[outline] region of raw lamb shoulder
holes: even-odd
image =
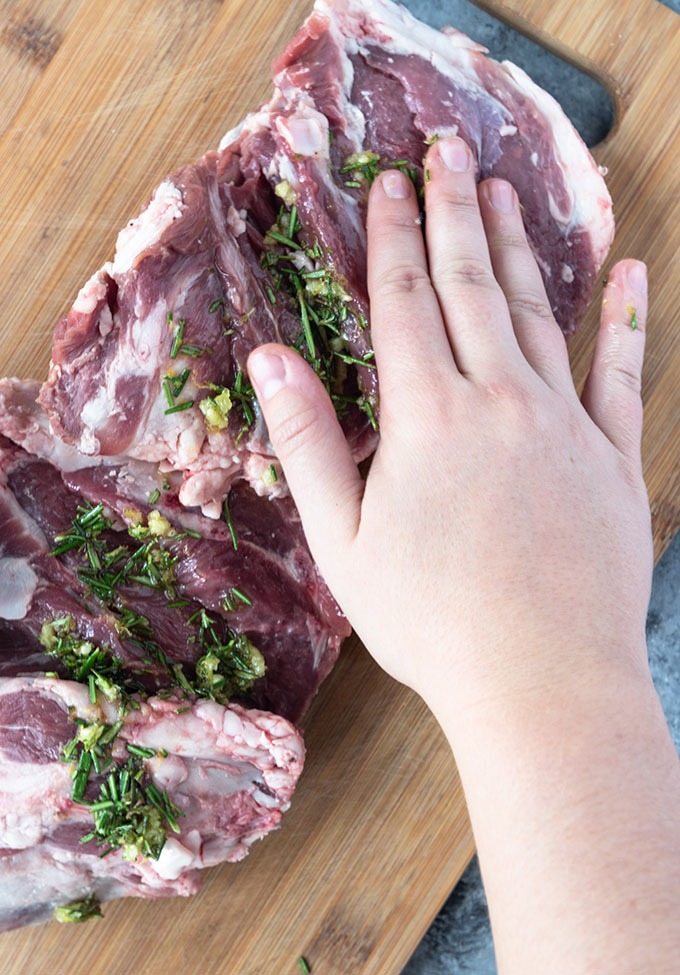
[[[140,815],[156,809],[148,795],[151,786],[161,796],[171,828],[158,855],[145,855],[136,829],[127,827],[120,845],[111,845],[96,834],[96,815],[91,806],[72,799],[72,769],[63,759],[64,749],[78,731],[114,727],[119,713],[101,694],[93,705],[86,686],[67,680],[30,676],[0,679],[0,834],[1,840],[0,931],[52,918],[54,912],[97,911],[96,903],[123,896],[158,897],[195,894],[200,885],[202,868],[244,858],[251,844],[276,827],[291,798],[303,764],[304,748],[300,734],[286,720],[267,713],[203,700],[187,708],[181,698],[148,698],[129,710],[112,746],[118,787],[134,755],[147,754],[136,766],[144,769]],[[101,775],[91,777],[83,799],[100,804],[112,770],[104,767]],[[158,812],[160,827],[165,826],[162,812]]]
[[[91,278],[56,331],[49,376],[40,396],[57,434],[88,455],[125,454],[183,474],[179,500],[218,518],[232,482],[245,478],[258,493],[277,496],[287,491],[258,408],[244,379],[248,352],[259,343],[276,340],[295,345],[314,366],[330,391],[358,460],[372,450],[378,413],[377,380],[370,344],[364,219],[368,186],[379,168],[401,165],[420,183],[427,142],[456,132],[471,145],[480,179],[494,175],[512,180],[518,192],[531,245],[542,270],[551,305],[566,335],[576,328],[613,235],[612,204],[597,165],[556,102],[513,65],[496,63],[461,32],[432,30],[388,0],[318,0],[312,15],[274,65],[274,96],[225,137],[220,148],[164,180],[141,215],[120,233],[114,258]]]

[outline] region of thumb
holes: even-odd
[[[324,575],[330,576],[338,558],[353,540],[359,523],[363,483],[327,392],[317,375],[298,353],[285,346],[270,344],[256,348],[248,358],[248,372],[266,422],[273,447],[281,463],[292,494],[299,511],[309,546]]]
[[[639,467],[642,429],[641,378],[644,352],[647,311],[647,286],[645,265],[640,261],[624,260],[616,264],[610,272],[603,296],[600,325],[591,368],[582,396],[582,402],[591,417],[626,460]]]

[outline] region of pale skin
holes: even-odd
[[[645,266],[631,259],[614,265],[602,301],[601,326],[586,388],[579,399],[572,382],[565,342],[549,308],[537,266],[527,245],[515,191],[500,179],[476,185],[468,147],[454,139],[437,142],[427,153],[426,234],[420,229],[416,196],[408,179],[396,170],[380,176],[371,190],[368,218],[371,324],[381,391],[380,442],[366,480],[359,475],[321,382],[295,351],[270,344],[250,355],[249,371],[314,555],[341,607],[379,665],[426,700],[451,744],[465,790],[487,893],[499,969],[502,974],[676,975],[680,957],[680,766],[646,665],[645,624],[653,563],[649,508],[640,459],[642,412],[640,392],[647,305]]]

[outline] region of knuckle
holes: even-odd
[[[425,268],[411,263],[403,263],[390,266],[381,273],[377,281],[377,288],[383,296],[390,296],[417,293],[421,293],[431,288],[430,278]]]
[[[434,275],[437,286],[458,290],[462,288],[496,288],[497,284],[489,266],[484,260],[473,258],[461,258],[450,260],[445,260],[437,267]]]
[[[440,191],[440,200],[446,207],[460,212],[479,215],[479,205],[476,191],[474,187],[466,189],[466,187],[446,185],[439,183],[438,187]]]
[[[370,226],[369,247],[373,246],[378,253],[392,254],[396,251],[404,250],[408,251],[416,245],[422,245],[421,215],[399,209],[394,211],[381,218],[380,221],[372,220]]]
[[[527,318],[547,323],[554,321],[552,312],[544,297],[533,291],[515,291],[505,296],[512,317],[522,319]]]
[[[613,377],[618,386],[638,397],[640,396],[642,386],[640,370],[624,362],[619,362],[613,370]]]
[[[311,406],[306,406],[279,419],[271,433],[277,452],[287,459],[317,444],[321,438],[321,425],[319,411]]]
[[[499,249],[517,251],[519,250],[524,251],[528,250],[528,245],[526,236],[522,227],[522,231],[509,229],[497,230],[493,233],[491,240],[493,246]]]
[[[545,413],[541,408],[535,393],[529,388],[512,377],[508,375],[502,376],[486,385],[487,396],[498,405],[502,412],[503,418],[503,426],[507,432],[512,431],[520,440],[524,440],[526,436],[535,433],[541,429],[545,421]]]

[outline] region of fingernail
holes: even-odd
[[[647,270],[646,266],[643,262],[637,261],[630,266],[627,277],[630,287],[635,291],[639,293],[645,293],[647,288]]]
[[[484,184],[484,190],[491,204],[496,211],[507,213],[513,211],[515,206],[515,192],[511,185],[503,180],[493,179]]]
[[[393,199],[407,199],[411,191],[411,186],[410,181],[405,174],[397,170],[393,170],[385,173],[382,178],[381,183],[384,191],[387,197]]]
[[[453,172],[466,172],[470,167],[471,154],[467,146],[461,139],[455,138],[442,140],[438,144],[440,157],[446,168]]]
[[[248,372],[257,396],[260,401],[264,402],[271,399],[285,384],[286,374],[285,363],[281,356],[271,353],[254,351],[251,355],[248,362]]]

